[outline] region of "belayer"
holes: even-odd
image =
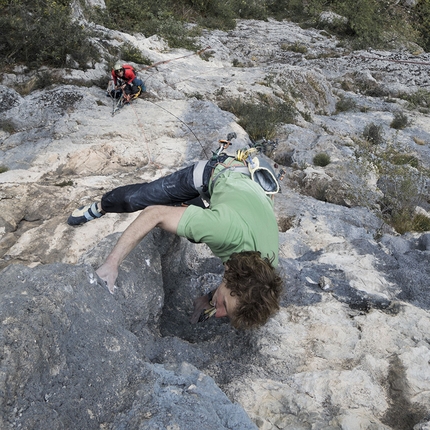
[[[98,218],[108,213],[121,213],[142,211],[123,233],[102,266],[96,271],[99,277],[106,282],[109,291],[113,294],[119,266],[126,257],[155,226],[198,243],[206,243],[215,255],[221,259],[225,268],[223,280],[217,289],[195,300],[191,322],[203,321],[213,315],[220,317],[228,316],[232,325],[237,328],[250,328],[262,325],[278,310],[283,282],[277,271],[279,238],[272,197],[280,189],[272,168],[259,157],[229,156],[220,150],[209,160],[201,161],[152,182],[122,186],[104,194],[101,200],[75,210],[68,219],[68,225],[79,225]],[[194,202],[203,198],[211,202],[208,208]]]
[[[109,84],[108,91],[111,97],[118,98],[123,94],[126,102],[129,102],[138,97],[141,93],[146,91],[144,83],[141,79],[137,77],[135,69],[130,65],[126,64],[116,63],[111,73],[112,79]]]

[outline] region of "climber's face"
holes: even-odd
[[[237,300],[238,300],[236,296],[231,296],[230,291],[227,287],[224,279],[215,292],[213,296],[212,302],[216,309],[215,317],[224,317],[226,316],[229,317],[233,314],[237,304]]]

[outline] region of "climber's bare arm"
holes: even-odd
[[[97,270],[97,274],[105,281],[110,292],[114,293],[114,286],[118,273],[118,268],[122,262],[127,256],[150,231],[155,227],[159,227],[169,232],[176,233],[179,222],[186,208],[184,207],[158,206],[150,206],[143,210],[138,216],[123,233],[107,258],[104,264]]]

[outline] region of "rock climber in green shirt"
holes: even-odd
[[[79,225],[100,217],[105,214],[142,211],[123,233],[102,266],[97,271],[98,276],[105,281],[109,291],[113,293],[119,266],[126,257],[155,226],[195,242],[206,243],[215,255],[223,261],[225,268],[224,278],[219,287],[208,294],[195,300],[191,323],[204,320],[213,315],[217,317],[229,317],[232,325],[237,328],[250,328],[260,326],[279,309],[279,302],[282,289],[282,281],[276,269],[278,262],[278,230],[273,208],[273,201],[258,182],[251,179],[247,163],[222,153],[208,161],[202,161],[152,182],[119,187],[105,194],[100,201],[75,210],[68,220],[68,225]],[[202,196],[211,201],[209,208],[192,204],[186,206],[180,205],[198,199]]]

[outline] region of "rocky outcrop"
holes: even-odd
[[[2,344],[1,384],[2,394],[1,428],[65,428],[87,429],[104,427],[111,428],[168,428],[175,425],[181,428],[196,428],[196,422],[201,428],[214,429],[230,428],[247,429],[256,428],[241,407],[232,403],[210,378],[186,361],[164,364],[153,360],[159,335],[149,329],[158,320],[163,304],[162,276],[159,253],[153,244],[154,238],[148,238],[136,252],[134,267],[127,267],[134,274],[125,276],[127,286],[122,286],[119,300],[98,283],[95,272],[87,265],[53,264],[32,269],[19,265],[10,265],[2,274],[1,334]],[[150,264],[140,264],[145,255],[149,257]]]
[[[76,82],[92,82],[106,75],[103,63],[86,72],[74,70],[55,71],[70,83],[21,95],[16,90],[35,77],[18,70],[3,76],[0,91],[0,165],[9,168],[0,175],[1,352],[0,356],[1,428],[218,429],[427,429],[430,425],[430,352],[429,233],[398,233],[381,219],[381,203],[395,183],[382,176],[362,134],[373,123],[381,136],[380,149],[396,148],[416,157],[422,166],[429,167],[430,122],[424,106],[409,107],[402,95],[430,90],[427,69],[429,54],[414,56],[407,52],[348,52],[337,46],[337,40],[320,31],[300,28],[288,22],[241,21],[232,32],[213,31],[201,35],[201,46],[210,46],[204,59],[185,51],[168,51],[161,39],[113,33],[109,43],[131,42],[153,61],[172,61],[142,72],[149,94],[112,115],[112,100],[97,86],[81,87]],[[150,234],[122,264],[114,296],[103,287],[94,273],[120,234],[136,215],[109,215],[75,229],[64,223],[72,209],[96,199],[115,186],[157,178],[193,161],[209,156],[230,130],[237,133],[231,153],[250,142],[234,115],[219,108],[223,100],[238,97],[245,101],[266,97],[291,102],[295,110],[294,124],[282,124],[277,130],[278,143],[271,157],[287,171],[274,205],[280,232],[280,268],[286,284],[280,312],[265,326],[249,333],[232,330],[227,321],[215,320],[196,326],[189,324],[193,298],[216,286],[222,277],[222,266],[205,245],[196,245],[157,230]],[[423,215],[428,214],[428,191],[424,185],[415,204]],[[398,111],[409,118],[408,125],[398,130],[390,126]],[[314,166],[314,155],[328,153],[331,162],[323,167]],[[287,47],[300,44],[306,48],[297,53]],[[348,110],[339,110],[341,100],[348,105]],[[410,165],[411,179],[419,171]]]

